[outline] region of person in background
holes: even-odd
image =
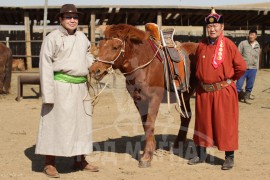
[[[254,86],[255,79],[259,65],[260,50],[260,46],[256,39],[257,39],[257,32],[255,29],[251,29],[249,32],[248,40],[241,41],[239,45],[238,44],[238,48],[243,57],[245,61],[247,66],[247,70],[243,76],[238,80],[236,84],[239,97],[239,101],[242,101],[248,104],[251,104],[249,100],[252,100],[251,95],[252,90]],[[244,82],[246,82],[245,89],[245,93],[242,89]]]
[[[92,114],[90,97],[87,86],[87,81],[88,69],[92,63],[93,57],[87,52],[91,44],[83,32],[77,30],[79,15],[81,14],[73,4],[66,4],[62,6],[58,15],[60,25],[58,29],[51,32],[43,41],[40,54],[40,78],[42,93],[42,106],[40,123],[35,152],[37,154],[45,155],[44,173],[49,177],[55,178],[60,177],[55,164],[55,156],[74,157],[74,163],[73,168],[79,170],[85,170],[94,172],[99,171],[98,167],[91,165],[86,161],[85,156],[93,151],[92,136]]]
[[[225,161],[222,166],[222,170],[228,170],[232,168],[234,164],[234,151],[238,149],[238,121],[239,117],[238,96],[234,81],[240,78],[244,73],[246,69],[246,65],[245,62],[234,43],[223,35],[224,25],[224,19],[222,15],[216,13],[213,8],[212,11],[205,19],[206,28],[208,36],[199,43],[196,54],[196,70],[195,74],[199,85],[196,88],[195,111],[195,124],[194,137],[193,137],[196,148],[197,155],[188,161],[188,165],[194,165],[205,161],[207,156],[205,148],[215,146],[220,150],[225,152]]]

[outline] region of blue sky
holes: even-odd
[[[211,6],[233,5],[242,4],[248,4],[264,2],[269,2],[269,0],[255,0],[257,1],[251,0],[132,0],[134,1],[128,0],[75,0],[77,1],[71,0],[48,0],[49,7],[50,6],[59,6],[63,4],[70,3],[72,3],[78,6],[88,6],[86,5],[93,6],[98,6],[115,5],[113,6],[122,5],[126,6],[130,5],[134,5],[139,6],[137,5],[154,6],[206,6],[204,7]],[[14,7],[14,6],[18,7],[23,6],[27,7],[28,6],[43,6],[45,1],[46,0],[1,0],[0,5],[1,7],[5,6],[5,7],[9,6]]]

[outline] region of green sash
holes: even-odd
[[[54,80],[60,81],[62,82],[69,83],[78,84],[83,83],[87,81],[87,76],[74,76],[66,74],[62,72],[54,72]]]

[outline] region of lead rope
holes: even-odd
[[[94,98],[93,96],[92,101],[91,103],[93,107],[98,103],[97,98],[98,100],[99,95],[103,92],[108,85],[109,83],[109,79],[110,79],[109,77],[103,88],[98,92],[97,93],[96,95],[95,90],[91,84],[89,82],[89,87],[93,90],[94,94]],[[111,67],[107,69],[108,74],[111,75],[115,74],[115,72],[112,67]],[[89,95],[90,93],[90,88],[88,89]],[[90,81],[91,83],[91,80]]]

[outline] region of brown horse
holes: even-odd
[[[91,76],[100,81],[107,73],[109,68],[118,69],[123,73],[126,78],[126,87],[134,102],[140,114],[145,134],[146,141],[143,155],[142,155],[139,163],[139,167],[149,167],[156,147],[154,134],[156,117],[165,92],[164,71],[163,63],[159,60],[148,41],[149,35],[145,32],[138,29],[130,25],[122,24],[109,26],[105,29],[105,40],[102,40],[99,45],[99,52],[97,62],[96,60],[90,68]],[[189,62],[191,69],[190,83],[189,92],[184,92],[184,102],[188,112],[191,112],[189,100],[194,91],[195,81],[194,74],[192,70],[194,66],[191,60],[194,56],[197,48],[197,43],[183,43],[178,48],[185,51],[189,56]],[[174,143],[176,149],[181,141],[183,143],[186,139],[187,131],[191,117],[185,118],[181,117],[181,126],[177,137]]]
[[[7,94],[9,93],[10,87],[11,77],[12,59],[12,54],[10,49],[6,47],[3,43],[0,43],[0,94],[4,93]]]

